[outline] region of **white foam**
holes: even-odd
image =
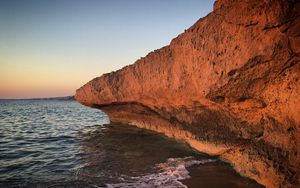
[[[120,183],[112,184],[107,184],[107,188],[129,188],[133,187],[146,188],[158,187],[171,188],[186,188],[186,186],[179,181],[190,178],[187,168],[194,165],[198,165],[216,161],[212,159],[202,160],[197,160],[192,157],[186,157],[184,158],[170,158],[164,163],[158,164],[157,167],[160,172],[144,176],[132,177],[125,177],[124,182]]]

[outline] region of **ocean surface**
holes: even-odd
[[[47,187],[129,187],[167,187],[171,188],[184,187],[221,187],[242,187],[246,188],[261,187],[256,183],[246,178],[239,176],[230,165],[219,160],[198,152],[194,150],[184,143],[174,140],[153,132],[127,125],[111,124],[107,115],[99,110],[86,107],[74,101],[50,100],[0,100],[0,187],[6,188],[13,187],[36,187],[40,188]]]

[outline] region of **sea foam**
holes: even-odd
[[[158,187],[171,188],[186,188],[186,186],[179,181],[190,178],[187,168],[195,165],[198,165],[217,161],[213,159],[197,160],[192,157],[186,157],[184,158],[169,158],[165,163],[161,163],[156,166],[158,173],[151,174],[143,176],[131,177],[123,177],[119,179],[125,182],[113,184],[107,184],[107,188],[129,188],[133,187],[146,188]]]

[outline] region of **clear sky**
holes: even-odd
[[[198,20],[212,11],[214,0],[0,0],[0,98],[25,98],[62,96],[73,95],[76,89],[93,78],[120,68],[126,65],[131,64],[151,51],[165,46],[175,37]]]

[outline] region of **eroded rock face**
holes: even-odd
[[[186,140],[190,145],[201,151],[218,156],[232,163],[236,170],[242,174],[251,178],[268,187],[295,187],[299,185],[300,149],[300,18],[300,2],[295,0],[219,0],[215,2],[213,12],[198,21],[191,27],[171,41],[170,45],[150,53],[145,57],[138,60],[133,64],[115,72],[103,75],[92,80],[76,91],[75,97],[80,103],[102,109],[110,116],[111,120],[130,124],[160,132],[172,137]]]

